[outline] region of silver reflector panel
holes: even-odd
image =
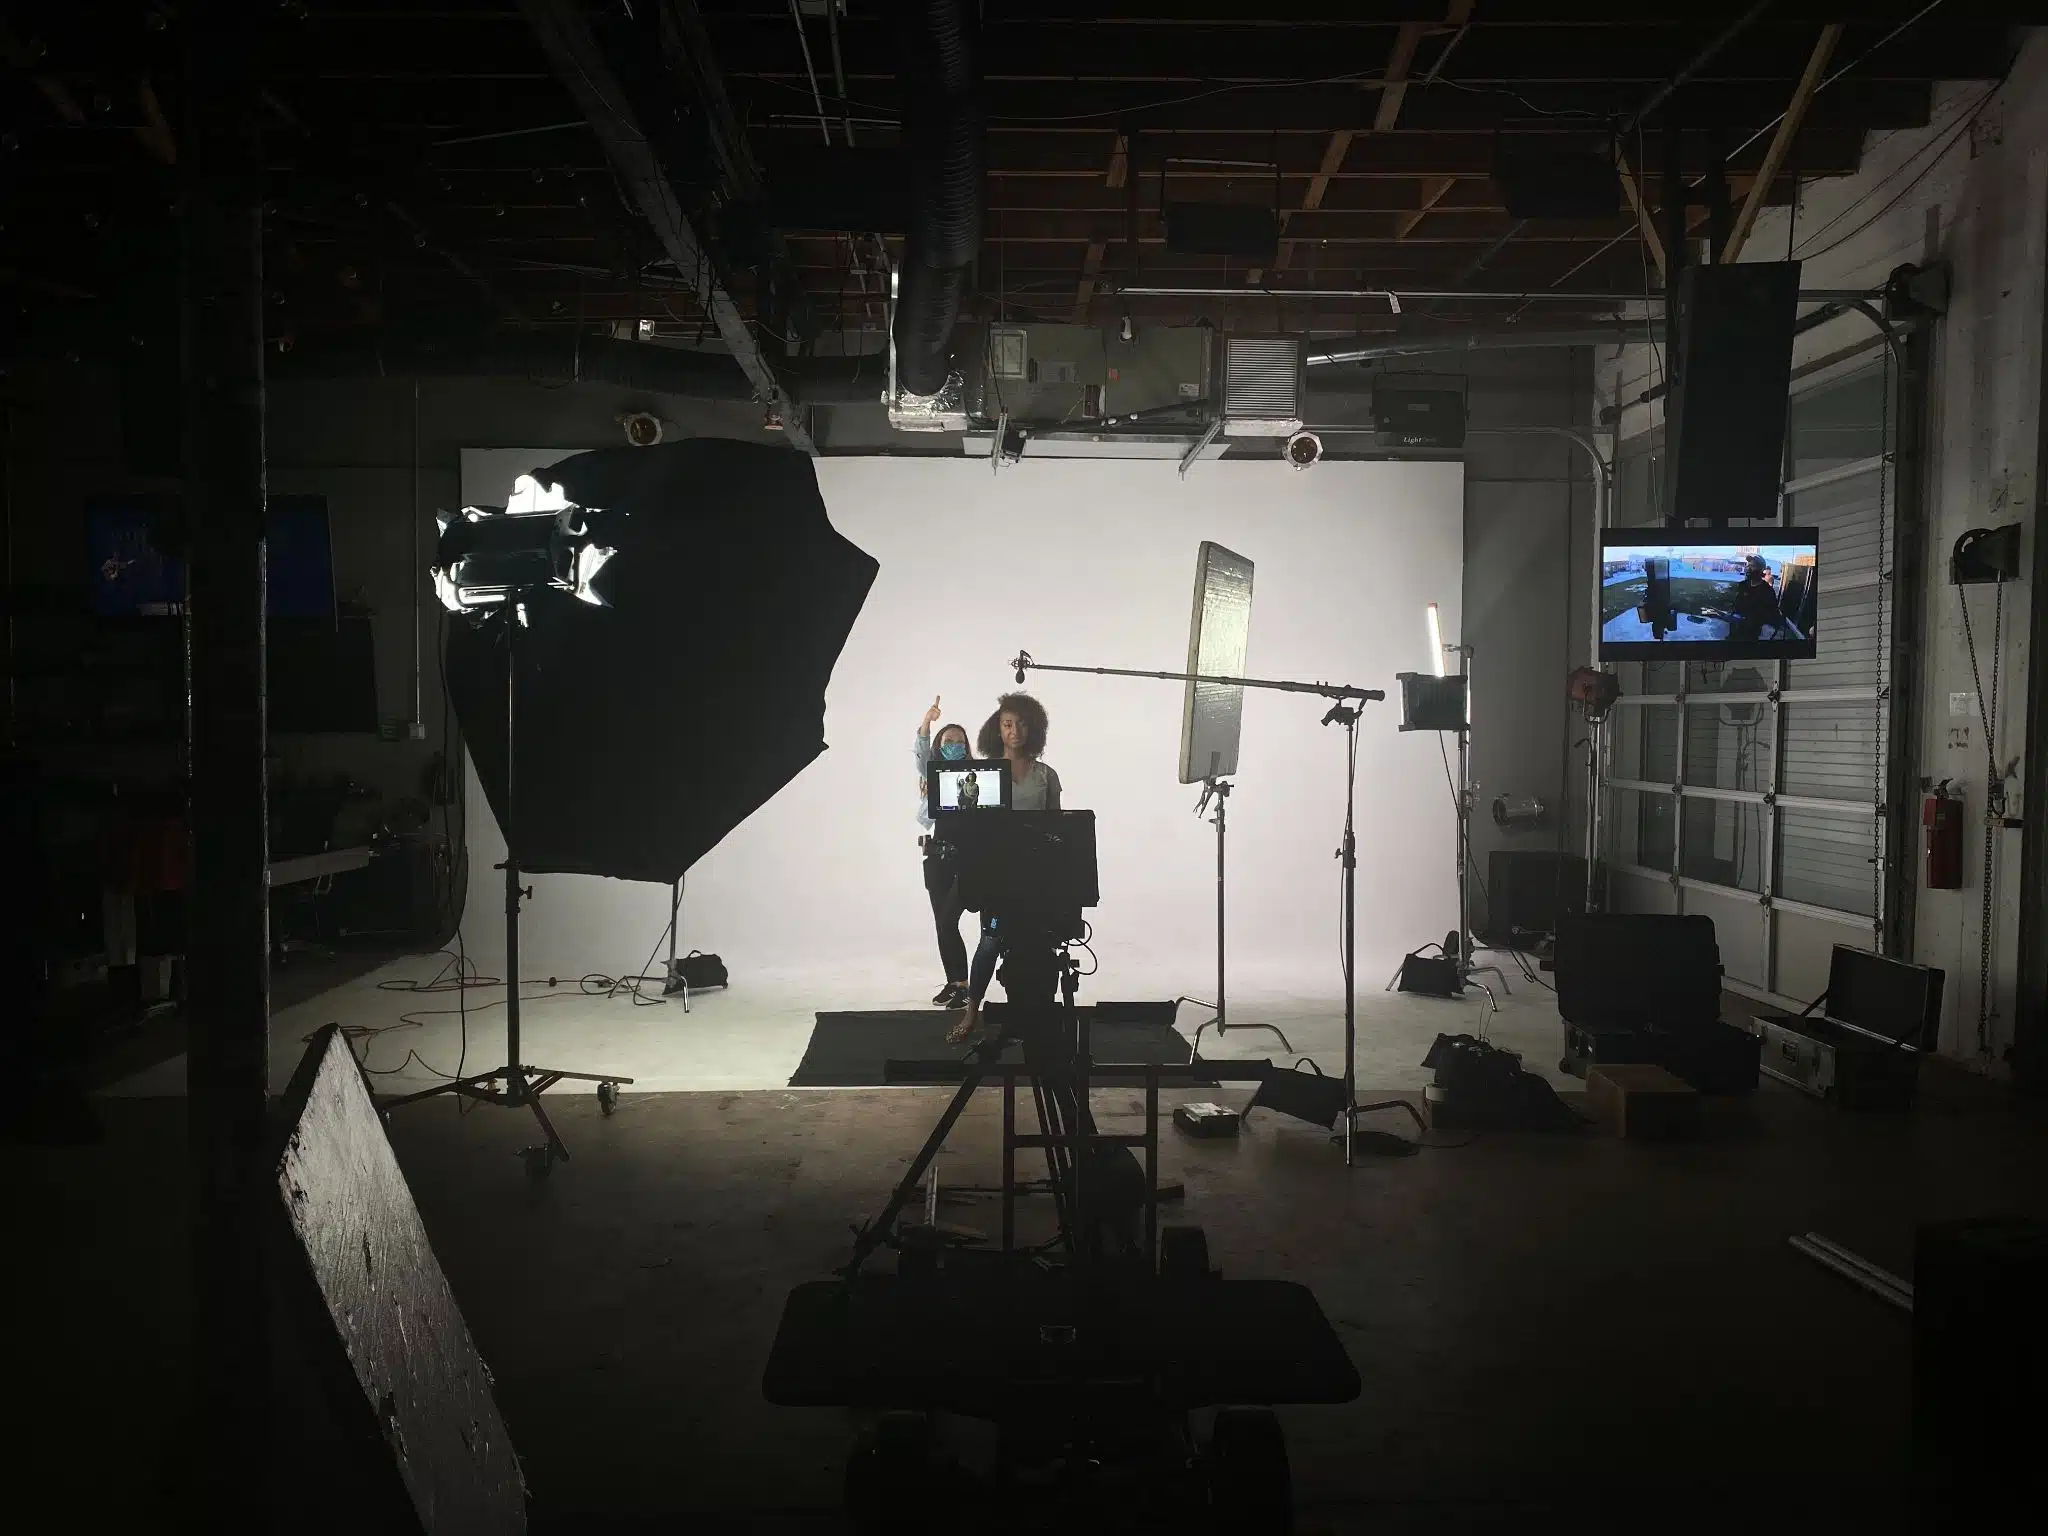
[[[1186,672],[1212,676],[1243,676],[1246,664],[1254,562],[1215,543],[1204,540],[1198,553]],[[1237,772],[1243,689],[1229,684],[1186,682],[1185,686],[1180,771],[1181,783],[1192,783]]]

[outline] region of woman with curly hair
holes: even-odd
[[[1048,717],[1042,705],[1028,694],[1013,692],[1000,695],[996,709],[980,729],[977,744],[982,759],[1004,758],[1011,776],[1012,811],[1057,811],[1061,809],[1061,784],[1058,774],[1041,759],[1047,741]],[[971,967],[964,1012],[947,1037],[952,1044],[966,1041],[980,1029],[980,1007],[996,968],[1000,949],[994,921],[985,914],[981,936]]]

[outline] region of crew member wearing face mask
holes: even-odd
[[[920,840],[924,855],[924,881],[930,901],[946,983],[932,997],[933,1006],[951,1009],[963,1007],[968,998],[969,962],[959,925],[964,912],[958,879],[948,845],[932,836],[933,824],[929,808],[927,773],[934,760],[957,762],[969,759],[969,738],[963,726],[950,723],[939,728],[935,742],[932,733],[941,711],[937,696],[918,727],[915,744],[918,778],[917,816],[926,833]]]

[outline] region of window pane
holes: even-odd
[[[1789,900],[1867,916],[1875,913],[1876,820],[1867,816],[1838,816],[1801,809],[1779,809],[1779,866],[1775,893]]]
[[[1781,728],[1784,734],[1782,793],[1789,795],[1849,801],[1868,806],[1876,800],[1878,779],[1876,702],[1839,704],[1788,704],[1783,708]]]
[[[1615,714],[1614,777],[1643,780],[1664,785],[1676,780],[1677,708],[1668,704],[1635,707]]]
[[[1667,872],[1672,866],[1675,838],[1674,797],[1665,793],[1648,793],[1632,790],[1611,790],[1607,811],[1608,843],[1613,860]]]
[[[1787,688],[1873,687],[1878,681],[1879,643],[1879,589],[1875,586],[1853,587],[1846,591],[1830,591],[1823,567],[1815,623],[1819,635],[1815,658],[1788,662]]]
[[[1761,891],[1765,865],[1765,810],[1763,806],[1688,797],[1684,804],[1685,828],[1682,875],[1749,891]]]
[[[1878,470],[1865,473],[1789,497],[1789,520],[1793,525],[1818,528],[1820,535],[1821,582],[1823,594],[1833,585],[1873,578],[1880,569],[1878,496],[1881,488],[1889,489]]]
[[[1884,450],[1883,436],[1885,369],[1875,365],[1827,385],[1799,392],[1792,397],[1789,420],[1790,466],[1788,477],[1795,480],[1847,463],[1876,456]]]
[[[1768,704],[1690,704],[1686,708],[1685,783],[1718,788],[1763,791],[1771,788],[1774,711]],[[1736,691],[1747,680],[1738,674],[1728,691]],[[1754,676],[1758,693],[1764,686],[1760,676]]]

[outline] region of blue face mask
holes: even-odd
[[[961,761],[967,759],[968,751],[966,744],[956,741],[947,741],[940,746],[939,754],[943,759],[951,761]]]

